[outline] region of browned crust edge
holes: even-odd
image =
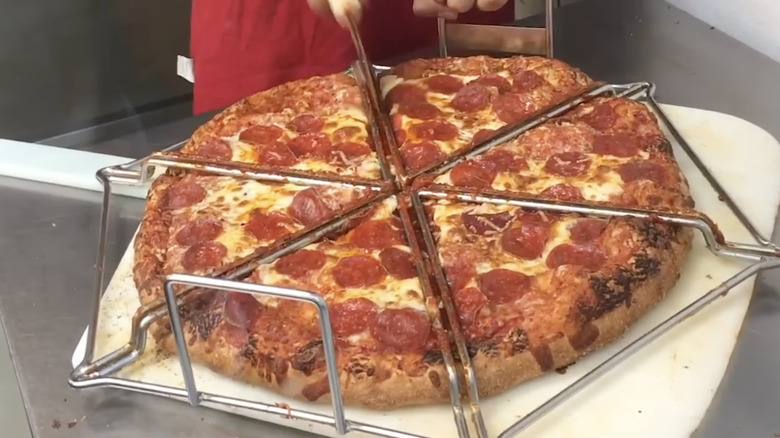
[[[591,336],[586,347],[575,348],[572,344],[576,344],[583,340],[573,340],[564,336],[549,344],[549,352],[542,352],[552,362],[546,363],[544,369],[531,349],[515,356],[492,358],[480,350],[471,360],[477,378],[480,395],[487,396],[497,394],[521,383],[542,375],[552,370],[570,365],[583,356],[607,346],[623,336],[633,324],[658,304],[676,284],[692,245],[693,233],[691,229],[685,228],[679,230],[675,238],[670,240],[670,249],[645,247],[647,255],[659,261],[659,271],[649,276],[631,291],[630,301],[587,323],[595,327],[598,332],[593,332],[593,327],[588,327]]]
[[[225,342],[225,336],[220,336],[226,324],[218,319],[211,329],[212,336],[202,337],[193,323],[185,322],[185,332],[189,353],[194,360],[204,364],[216,372],[249,383],[266,387],[293,398],[326,402],[330,400],[324,369],[314,372],[306,373],[290,368],[290,362],[266,357],[261,362],[247,357],[245,351]],[[348,404],[380,409],[444,401],[448,399],[447,373],[440,360],[430,363],[421,375],[411,376],[395,369],[389,370],[380,358],[365,360],[359,374],[340,367],[340,382],[344,401]],[[566,366],[588,353],[606,346],[623,335],[632,324],[656,305],[676,283],[692,240],[692,232],[686,229],[681,231],[669,250],[656,250],[654,255],[660,262],[660,271],[643,282],[633,292],[630,306],[622,306],[590,322],[598,329],[598,335],[588,347],[578,350],[573,347],[570,339],[564,338],[549,345],[553,368]],[[135,255],[133,275],[143,305],[162,297],[162,283],[160,279],[167,244],[169,219],[160,206],[166,189],[179,179],[175,176],[163,175],[154,182],[148,197],[146,210],[134,245]],[[481,394],[485,396],[498,393],[549,371],[540,367],[539,362],[529,350],[521,354],[496,360],[479,353],[471,360],[477,375]],[[234,117],[246,107],[269,105],[270,99],[279,99],[279,93],[297,91],[303,82],[313,84],[330,77],[351,78],[338,74],[285,83],[278,93],[261,92],[232,105],[196,131],[185,148],[217,129],[227,118]],[[151,326],[150,331],[162,350],[175,354],[176,348],[168,323],[162,321]],[[578,77],[584,77],[589,85],[592,81],[579,71],[555,60]],[[429,67],[440,69],[451,64],[429,63]],[[218,318],[222,310],[215,310]],[[471,69],[465,73],[477,73]]]
[[[308,401],[331,402],[325,367],[313,365],[325,359],[320,347],[313,339],[314,347],[298,352],[292,359],[277,359],[267,352],[251,352],[249,346],[239,348],[225,341],[230,329],[222,318],[222,307],[214,306],[192,320],[183,317],[184,331],[189,353],[194,362],[201,363],[217,373],[248,383],[269,388],[285,396]],[[420,357],[411,359],[423,362],[414,376],[399,370],[393,356],[362,357],[358,360],[339,359],[339,375],[343,401],[348,404],[376,409],[387,409],[403,406],[447,401],[449,397],[448,375],[440,356],[429,358]],[[180,179],[170,175],[161,175],[153,184],[147,199],[147,206],[134,244],[135,256],[133,269],[134,279],[143,306],[163,297],[161,277],[168,237],[169,218],[161,206],[167,188]],[[162,351],[171,354],[177,354],[177,349],[168,320],[166,318],[150,326],[149,331]],[[308,359],[316,369],[306,372],[294,368],[293,361],[299,363]]]

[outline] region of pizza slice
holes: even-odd
[[[559,61],[540,57],[518,57],[499,59],[478,56],[464,58],[418,59],[397,66],[380,80],[386,107],[391,117],[401,155],[409,171],[417,171],[436,164],[462,149],[485,140],[505,125],[520,123],[533,115],[582,92],[592,85],[592,81],[579,71]]]
[[[183,176],[163,175],[155,181],[148,197],[148,206],[136,240],[134,273],[144,304],[162,297],[161,276],[173,273],[209,275],[241,263],[274,243],[322,224],[368,198],[371,194],[367,189],[326,187],[311,187],[289,184],[279,184],[219,176],[189,174]]]
[[[428,204],[440,263],[443,268],[477,377],[481,395],[494,394],[553,369],[570,364],[588,352],[606,345],[623,334],[628,327],[663,297],[676,281],[691,242],[690,230],[636,221],[598,219],[571,214],[563,215],[529,211],[505,205],[434,202]]]
[[[566,201],[591,201],[627,206],[663,209],[677,211],[694,206],[686,181],[669,149],[655,117],[645,105],[628,99],[601,98],[579,106],[565,116],[555,119],[508,142],[458,164],[449,171],[435,178],[433,182],[475,189],[491,189]]]
[[[197,157],[227,163],[236,163],[376,180],[381,178],[379,164],[358,87],[353,78],[337,74],[290,82],[256,94],[237,103],[197,130],[177,155]]]
[[[438,342],[441,327],[436,316],[436,303],[427,298],[417,276],[418,257],[410,250],[402,223],[396,213],[396,199],[391,197],[378,204],[342,235],[316,242],[255,270],[247,281],[314,292],[322,296],[327,303],[336,346],[343,399],[349,404],[381,408],[448,400],[447,376]],[[213,318],[217,321],[206,336],[190,342],[190,354],[219,372],[256,384],[269,387],[285,395],[311,401],[329,402],[330,396],[317,310],[313,305],[297,301],[235,293],[220,294],[220,302],[211,305]]]

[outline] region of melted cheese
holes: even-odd
[[[369,155],[350,160],[344,158],[342,163],[330,163],[319,158],[308,157],[290,168],[297,170],[316,172],[323,172],[372,179],[380,178],[380,167],[377,155],[373,152]],[[368,143],[367,119],[363,111],[355,107],[348,107],[324,118],[324,126],[321,132],[330,136],[340,128],[353,127],[360,129],[358,133],[347,140],[358,143]],[[245,163],[258,163],[258,152],[257,147],[239,140],[242,129],[231,136],[222,137],[230,146],[233,152],[232,160]],[[283,132],[282,138],[291,139],[299,135],[287,127],[287,123],[281,122],[267,124],[280,128]],[[291,114],[285,118],[291,120],[295,117]]]
[[[393,88],[402,83],[419,84],[426,91],[426,100],[437,107],[444,115],[439,120],[445,120],[458,128],[458,135],[456,139],[447,141],[433,140],[445,154],[450,155],[470,144],[474,136],[479,130],[487,129],[496,130],[506,125],[496,117],[490,106],[477,112],[469,113],[469,117],[480,121],[473,126],[467,126],[459,116],[462,113],[450,107],[450,103],[454,97],[454,94],[443,94],[430,91],[423,83],[425,79],[404,80],[395,76],[389,75],[382,78],[380,85],[384,98]],[[411,118],[401,114],[401,126],[406,132],[409,141],[417,141],[411,130],[412,126],[420,124],[421,120]],[[478,78],[480,76],[448,75],[460,79],[463,83],[467,83]],[[393,115],[398,114],[398,105],[394,104],[389,114]],[[500,72],[499,75],[509,78],[509,72]]]
[[[342,288],[337,287],[334,296],[326,296],[330,304],[341,302],[355,298],[367,298],[376,304],[380,310],[388,308],[409,308],[422,311],[426,311],[426,304],[419,280],[415,278],[399,280],[387,275],[383,281],[370,287]],[[319,272],[316,282],[334,285],[332,278],[329,274],[340,259],[355,255],[364,255],[369,254],[379,261],[379,250],[369,251],[352,246],[348,244],[350,233],[338,238],[334,243],[325,243],[319,242],[308,245],[305,249],[322,251],[328,258],[327,262]],[[278,272],[270,264],[257,269],[257,273],[264,283],[275,285],[296,283]],[[373,214],[372,219],[382,220],[390,218],[397,207],[397,201],[394,197],[390,197],[381,203]],[[257,297],[260,301],[267,305],[275,306],[278,300],[270,297]],[[396,245],[400,250],[410,251],[405,245]]]
[[[493,258],[481,261],[476,265],[476,269],[479,274],[502,268],[512,270],[530,276],[537,276],[549,270],[546,264],[546,259],[549,253],[557,246],[571,241],[569,228],[577,221],[577,217],[564,217],[554,222],[550,229],[549,238],[540,256],[532,260],[520,259],[504,252],[500,247],[499,235],[484,238],[492,241],[492,245],[498,245],[493,253]],[[445,203],[434,206],[434,223],[439,226],[441,232],[439,242],[458,242],[457,233],[463,229],[459,218],[462,213],[485,214],[493,214],[507,212],[514,212],[517,208],[504,205],[481,204],[475,207],[458,204]],[[466,286],[476,286],[476,279],[472,279]],[[440,264],[445,262],[440,252],[439,256]]]
[[[266,212],[283,211],[291,204],[295,194],[307,188],[290,184],[276,185],[250,180],[242,180],[225,177],[205,177],[198,180],[206,190],[206,197],[201,201],[180,211],[172,220],[166,257],[166,266],[178,272],[182,271],[181,258],[188,247],[183,247],[176,242],[176,233],[194,218],[208,216],[217,218],[223,223],[223,232],[214,240],[227,247],[226,264],[252,254],[257,248],[272,243],[272,241],[259,241],[253,236],[247,234],[243,226],[249,219],[251,213],[255,208]],[[302,228],[298,223],[288,230],[294,232]]]

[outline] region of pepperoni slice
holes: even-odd
[[[228,292],[223,307],[223,316],[228,323],[232,326],[246,330],[252,328],[259,317],[262,306],[252,295],[243,293],[233,292]]]
[[[431,328],[429,318],[422,312],[408,308],[385,309],[377,316],[371,330],[373,336],[383,347],[399,352],[411,352],[422,351],[427,344]]]
[[[603,103],[594,107],[592,111],[582,117],[582,120],[589,125],[598,130],[607,130],[613,127],[617,120],[618,116],[613,107],[607,103]]]
[[[572,240],[578,242],[584,242],[591,241],[599,237],[604,231],[607,225],[606,221],[598,219],[583,219],[576,222],[570,229],[570,235]]]
[[[598,135],[594,138],[593,151],[598,154],[606,155],[610,155],[618,157],[631,157],[637,154],[640,149],[640,140],[638,136],[627,134],[615,134],[611,135]]]
[[[282,129],[276,126],[272,126],[256,125],[258,126],[253,126],[241,132],[239,136],[239,140],[245,142],[260,145],[271,143],[281,138],[284,132]]]
[[[510,124],[518,123],[526,119],[538,110],[537,105],[528,97],[524,95],[511,93],[507,93],[499,96],[492,102],[492,107],[499,119],[504,122]]]
[[[430,90],[437,93],[448,94],[454,93],[461,89],[464,85],[462,81],[454,76],[446,75],[435,75],[425,79],[425,83]]]
[[[531,71],[521,71],[513,76],[513,90],[517,92],[528,92],[546,84],[546,82],[538,73]]]
[[[278,142],[271,142],[273,143],[268,143],[258,148],[257,163],[263,165],[279,167],[287,167],[296,164],[299,160],[287,146]]]
[[[483,257],[476,251],[470,247],[463,245],[455,245],[442,254],[443,257],[445,274],[449,285],[452,290],[458,290],[466,286],[472,278],[476,276],[476,263]]]
[[[332,137],[335,142],[347,142],[353,139],[358,136],[362,133],[362,129],[358,127],[354,126],[345,126],[338,129],[332,133]]]
[[[191,180],[180,180],[169,187],[166,192],[162,200],[162,206],[166,209],[178,209],[193,205],[203,200],[206,196],[206,190],[196,182]]]
[[[574,202],[585,200],[579,188],[566,184],[557,184],[547,188],[540,193],[541,196],[558,200]]]
[[[380,260],[382,265],[390,275],[398,279],[407,279],[416,277],[417,273],[415,267],[412,262],[412,254],[397,248],[390,247],[382,250],[379,255]]]
[[[230,160],[233,155],[232,149],[228,143],[221,139],[211,139],[200,143],[196,146],[193,152],[193,155],[205,158],[219,160]]]
[[[595,246],[586,244],[561,244],[556,247],[548,254],[546,263],[549,268],[554,269],[564,265],[573,265],[580,266],[590,271],[597,271],[605,264],[606,260],[604,252],[599,248]]]
[[[503,304],[515,301],[523,296],[526,292],[530,284],[530,277],[518,272],[506,269],[495,269],[478,276],[477,282],[480,289],[491,302],[497,304]]]
[[[497,130],[485,129],[481,129],[475,133],[472,139],[472,145],[477,145],[482,143],[486,141],[494,136]]]
[[[487,298],[479,289],[472,287],[461,289],[455,292],[453,296],[458,314],[458,318],[462,326],[468,327],[474,323],[478,313],[488,302]]]
[[[505,229],[512,219],[512,215],[506,211],[501,213],[489,214],[482,214],[464,213],[461,215],[461,219],[466,229],[473,234],[484,235],[490,233],[499,233]]]
[[[223,260],[227,253],[227,247],[221,243],[213,241],[206,241],[197,243],[189,247],[182,256],[182,265],[187,272],[191,273],[218,266]]]
[[[418,139],[425,140],[437,140],[446,141],[454,139],[458,136],[458,128],[451,123],[440,120],[430,120],[415,125],[411,127],[411,131]]]
[[[659,164],[645,161],[633,162],[621,165],[618,171],[623,181],[627,183],[639,180],[649,180],[657,183],[662,184],[666,181],[667,172],[665,167]]]
[[[411,118],[423,120],[429,120],[435,118],[441,114],[441,112],[435,105],[422,101],[407,101],[399,105],[399,112]]]
[[[529,212],[522,209],[518,209],[515,214],[520,223],[526,223],[539,224],[548,226],[555,222],[557,219],[558,214],[550,212],[542,211],[537,211]]]
[[[292,139],[287,145],[290,150],[298,157],[317,156],[324,156],[330,148],[331,143],[327,135],[320,133],[306,133]]]
[[[484,75],[470,82],[469,84],[475,83],[487,87],[495,87],[499,93],[503,93],[511,90],[512,86],[509,81],[505,78],[497,74],[487,74],[489,75]]]
[[[386,276],[386,272],[377,260],[372,257],[363,255],[357,255],[344,258],[340,260],[333,270],[333,276],[336,283],[342,287],[364,287],[371,286],[381,281]]]
[[[376,318],[378,312],[376,304],[365,298],[354,298],[329,306],[329,314],[333,331],[336,336],[345,337],[360,333],[366,330]]]
[[[488,107],[491,99],[491,93],[485,86],[478,84],[471,84],[462,88],[454,97],[450,103],[450,106],[455,110],[467,113],[476,112]]]
[[[453,184],[457,186],[480,188],[490,188],[498,172],[491,166],[486,166],[482,163],[475,160],[467,160],[456,165],[450,172],[450,178]]]
[[[249,220],[244,227],[245,231],[252,235],[260,241],[273,240],[279,239],[289,233],[288,227],[293,224],[293,220],[288,216],[279,212],[264,212],[258,209],[254,209],[250,214]]]
[[[403,159],[409,169],[413,171],[422,169],[437,163],[443,160],[446,157],[437,144],[432,141],[425,141],[414,143],[405,143],[400,151]]]
[[[544,167],[544,170],[550,173],[563,176],[578,176],[584,174],[590,166],[591,160],[588,156],[580,152],[570,151],[572,152],[564,152],[555,154],[548,159]]]
[[[538,223],[523,223],[520,227],[512,228],[504,232],[501,238],[501,247],[507,252],[519,258],[531,260],[541,256],[549,237],[549,230],[548,226]]]
[[[333,212],[324,201],[320,193],[314,188],[308,188],[296,194],[291,204],[287,209],[289,214],[298,221],[307,226],[313,226],[323,222],[333,215]]]
[[[401,83],[390,90],[387,97],[389,102],[401,104],[411,102],[426,102],[426,91],[422,88],[416,85],[408,83]]]
[[[199,218],[189,222],[179,230],[175,238],[177,243],[184,246],[190,246],[200,242],[213,240],[223,233],[223,225],[219,220],[212,218]]]
[[[311,114],[303,114],[296,117],[290,122],[290,126],[296,131],[300,133],[316,133],[321,131],[325,124],[324,120],[322,118],[315,116]]]
[[[333,146],[330,152],[331,161],[342,161],[344,156],[348,160],[353,160],[370,154],[372,151],[370,147],[364,143],[348,142],[341,142],[343,143],[338,143]]]
[[[318,270],[324,266],[326,262],[326,258],[325,254],[317,250],[302,249],[279,259],[274,266],[275,270],[280,273],[297,279],[305,276],[311,272]]]
[[[368,249],[383,249],[401,243],[401,235],[388,221],[376,220],[369,220],[362,223],[354,229],[353,233],[350,239],[353,244],[361,248]]]
[[[528,169],[527,161],[522,157],[506,149],[492,149],[482,156],[481,159],[485,166],[492,166],[496,172],[504,172],[508,171],[513,172],[517,172]]]

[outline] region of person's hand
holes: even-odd
[[[470,10],[476,6],[479,9],[485,11],[494,11],[499,9],[507,3],[507,0],[414,0],[413,5],[413,10],[416,15],[434,17],[441,17],[453,20],[457,18],[459,13],[464,13]]]
[[[310,7],[315,11],[323,15],[333,17],[343,28],[348,28],[348,17],[352,18],[357,25],[362,17],[363,8],[368,2],[368,0],[307,0]]]

